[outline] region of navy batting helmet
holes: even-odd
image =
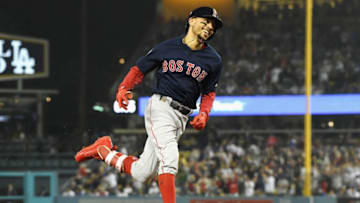
[[[189,18],[195,17],[199,17],[208,18],[214,19],[215,23],[215,27],[214,31],[215,31],[223,26],[223,22],[221,18],[219,16],[217,12],[214,8],[208,7],[200,7],[191,11],[187,19],[186,30],[187,33],[189,27],[189,23],[188,22]]]

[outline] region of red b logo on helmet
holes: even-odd
[[[213,12],[212,16],[216,18],[218,18],[218,14],[216,10],[213,8]]]

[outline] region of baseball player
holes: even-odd
[[[212,38],[217,30],[222,27],[222,21],[215,9],[208,7],[201,7],[192,11],[188,17],[186,24],[186,34],[158,44],[144,56],[140,58],[127,74],[119,86],[116,98],[121,108],[127,109],[128,99],[132,98],[132,89],[143,80],[144,76],[151,71],[156,70],[156,80],[152,91],[152,95],[148,102],[145,112],[145,126],[148,137],[145,144],[143,152],[139,158],[126,155],[116,151],[116,146],[113,145],[109,136],[101,137],[91,145],[80,150],[74,158],[79,162],[94,158],[105,161],[109,165],[131,176],[139,181],[144,181],[157,173],[160,192],[164,203],[171,203],[176,202],[175,177],[178,171],[179,150],[177,141],[184,132],[189,116],[196,107],[196,101],[201,95],[200,111],[190,123],[196,130],[203,130],[209,118],[209,114],[216,94],[215,90],[222,70],[222,60],[218,53],[206,42]]]

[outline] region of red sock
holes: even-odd
[[[159,190],[160,188],[161,196],[162,194],[163,203],[175,203],[176,201],[176,194],[175,181],[175,177],[174,175],[169,173],[165,173],[158,176]]]
[[[124,170],[125,173],[131,175],[131,167],[132,163],[138,159],[139,158],[137,158],[133,156],[129,156],[125,158],[123,162]]]

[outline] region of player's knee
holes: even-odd
[[[178,169],[177,165],[175,166],[165,166],[159,169],[158,173],[159,175],[169,173],[175,175],[176,175],[178,171]]]
[[[158,171],[159,175],[161,174],[168,173],[176,175],[178,171],[178,167],[179,157],[178,151],[176,151],[168,157],[166,157],[165,161],[160,163],[160,166]]]

